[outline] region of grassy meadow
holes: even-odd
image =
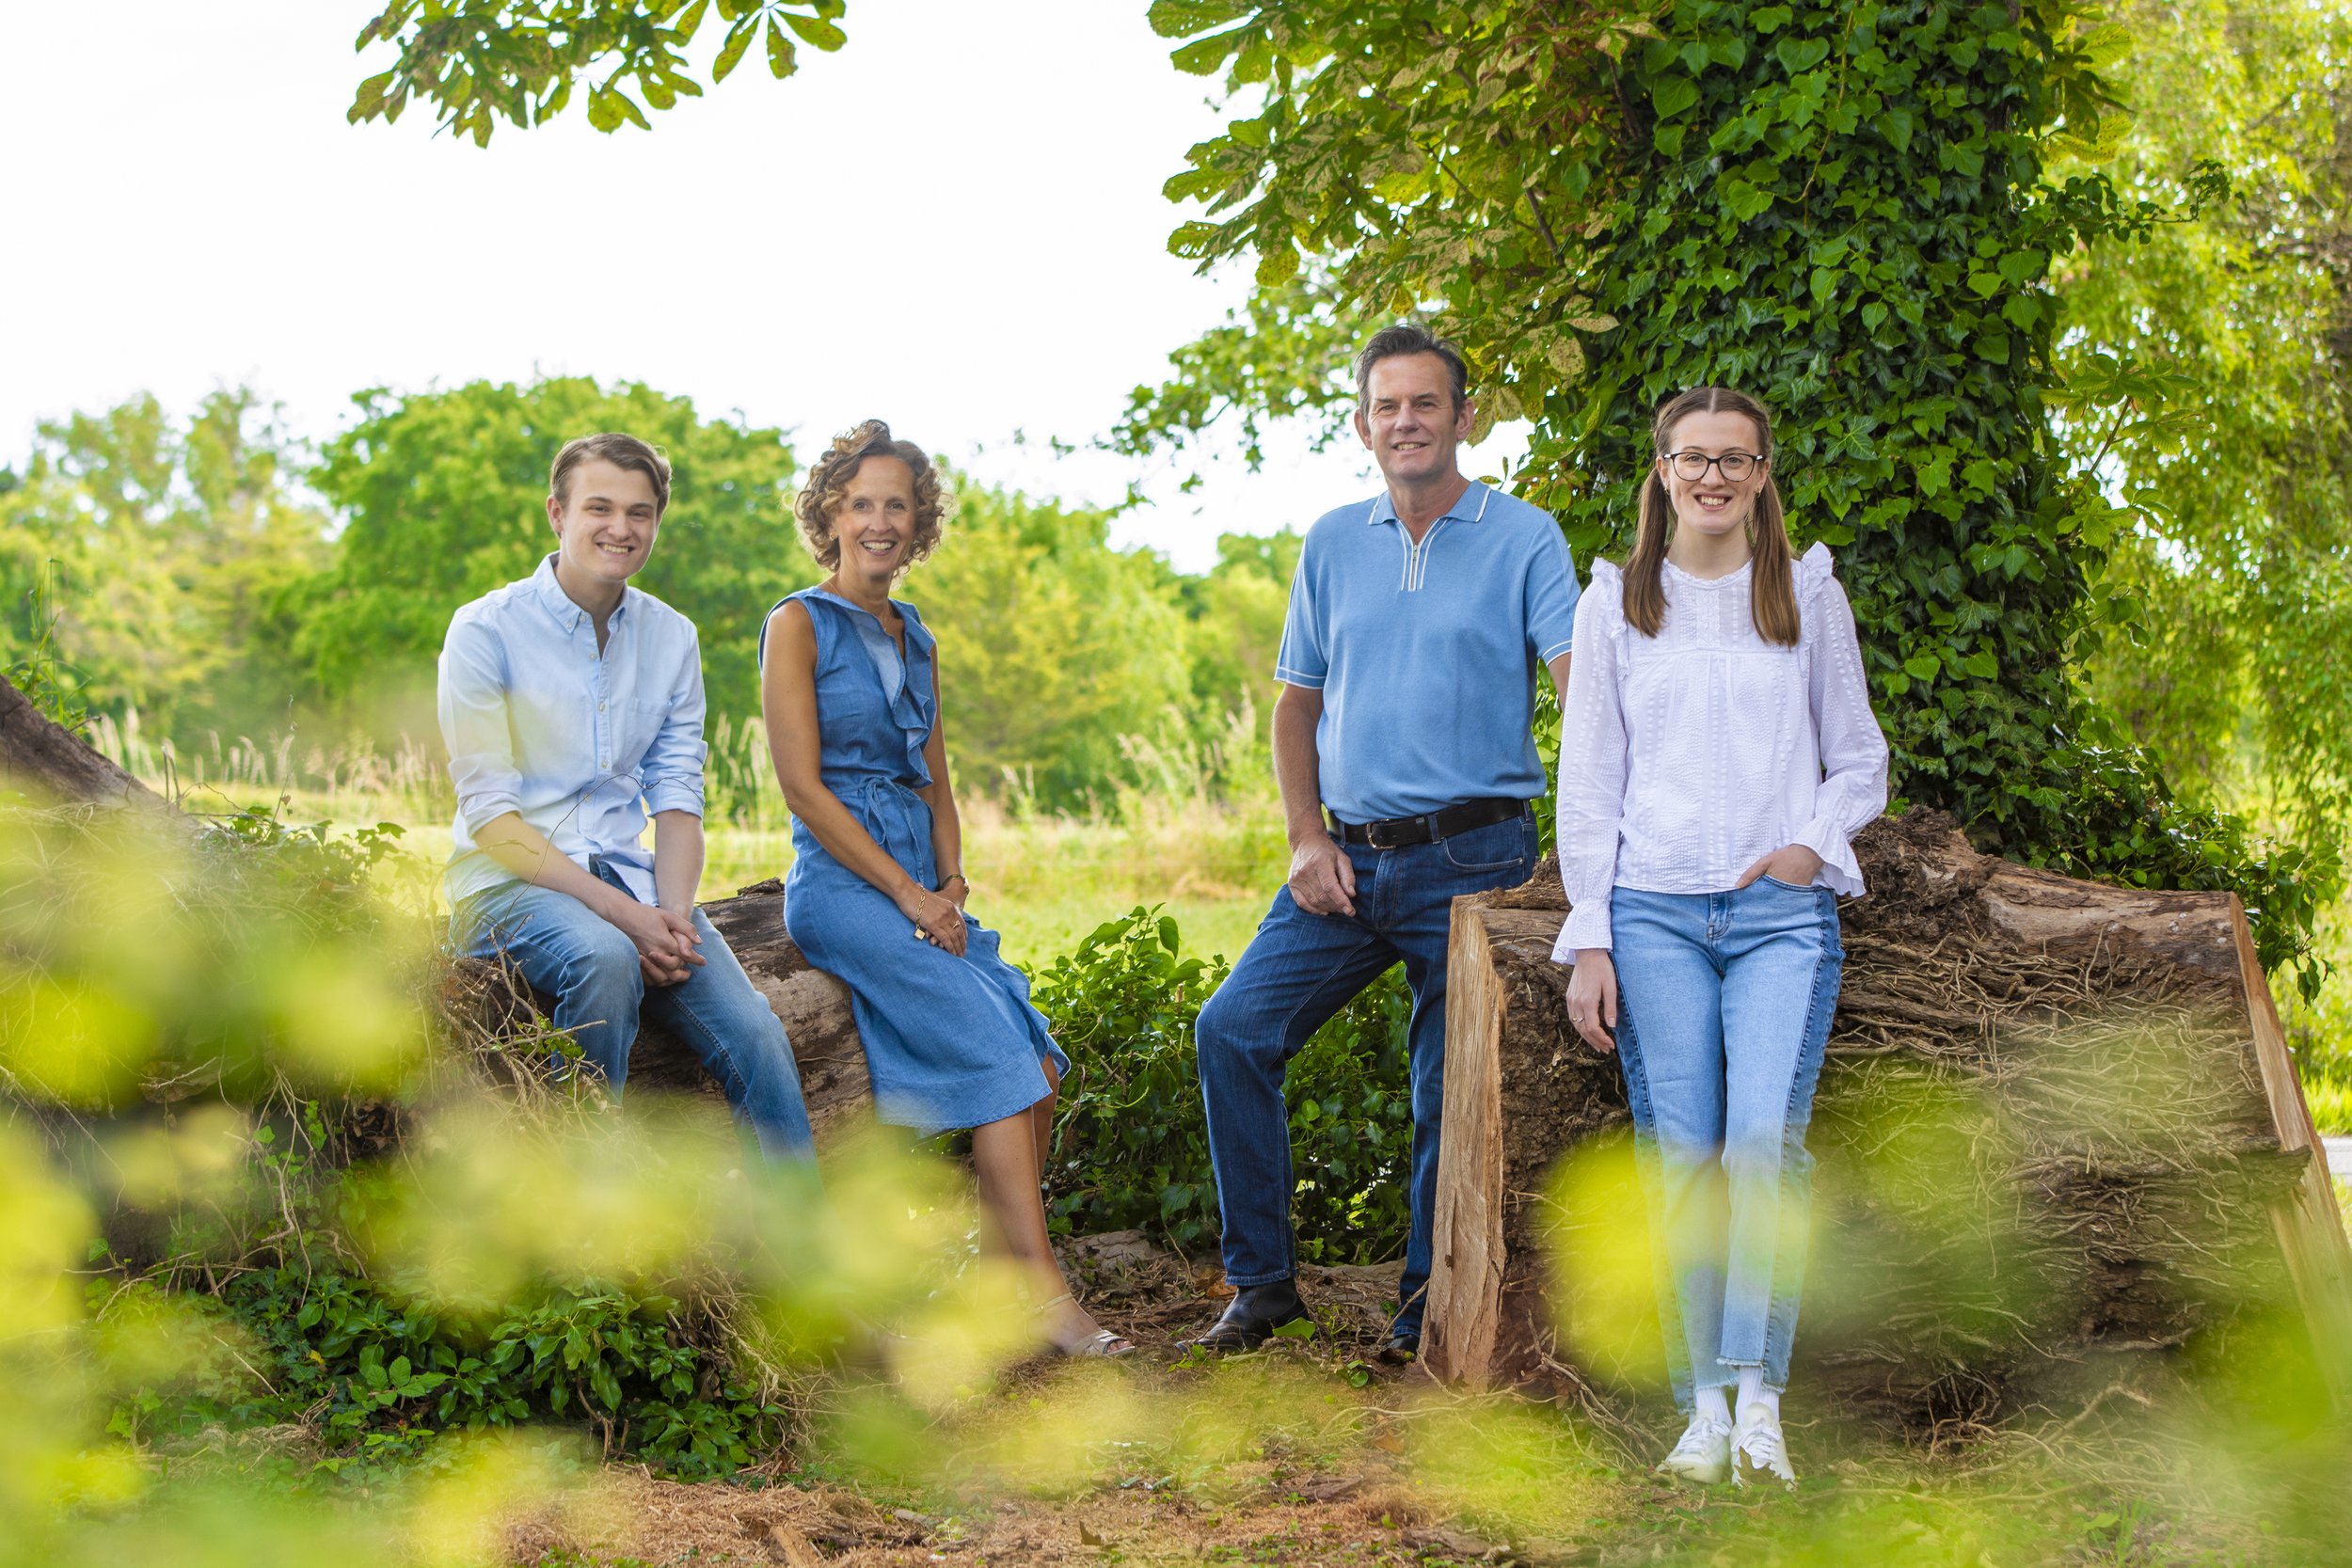
[[[1161,906],[1180,923],[1187,954],[1237,958],[1288,865],[1278,801],[1268,776],[1255,788],[1214,790],[1200,755],[1132,738],[1125,747],[1145,786],[1127,785],[1084,813],[1044,811],[963,790],[966,861],[976,914],[1003,932],[1007,956],[1033,970],[1072,948],[1098,925],[1137,906]],[[437,872],[448,852],[453,799],[435,747],[405,736],[389,747],[303,745],[296,736],[217,740],[190,754],[153,743],[103,717],[90,731],[100,749],[199,813],[265,809],[291,822],[397,823],[408,854],[385,883],[419,909],[437,898]],[[714,729],[704,900],[787,873],[792,859],[790,822],[766,765],[765,736],[756,721]],[[2337,971],[2315,1001],[2305,1002],[2285,983],[2273,989],[2299,1058],[2309,1107],[2322,1132],[2352,1134],[2352,894],[2344,895],[2323,921],[2319,944]]]
[[[1194,758],[1135,741],[1129,751],[1148,763],[1152,790],[1129,788],[1083,815],[1026,809],[963,792],[965,859],[975,913],[1002,932],[1009,958],[1034,967],[1067,950],[1102,922],[1139,905],[1159,905],[1179,920],[1190,953],[1237,957],[1287,869],[1287,850],[1272,784],[1241,798],[1213,799]],[[342,830],[389,821],[400,827],[406,855],[383,882],[413,909],[437,900],[439,869],[449,853],[453,800],[437,749],[405,736],[389,748],[306,746],[294,736],[217,741],[191,754],[147,742],[136,728],[100,718],[90,729],[98,748],[196,813],[265,810],[291,823],[327,822]],[[715,900],[787,871],[793,858],[790,820],[765,762],[765,737],[756,721],[715,731],[702,898]]]

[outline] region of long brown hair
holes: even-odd
[[[1677,422],[1692,414],[1722,412],[1744,416],[1754,423],[1767,466],[1746,526],[1753,552],[1751,570],[1751,615],[1758,633],[1765,641],[1793,647],[1799,642],[1801,625],[1791,577],[1792,553],[1771,463],[1773,448],[1770,413],[1758,400],[1729,388],[1699,387],[1681,393],[1659,407],[1653,422],[1653,461],[1640,494],[1637,543],[1623,573],[1623,611],[1629,624],[1649,637],[1659,635],[1666,610],[1661,574],[1674,522],[1671,495],[1656,466]]]

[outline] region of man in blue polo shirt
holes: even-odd
[[[1461,474],[1456,451],[1473,426],[1464,364],[1454,348],[1416,325],[1379,331],[1359,355],[1357,432],[1380,467],[1386,491],[1325,515],[1306,535],[1278,662],[1273,749],[1293,854],[1290,877],[1234,970],[1199,1014],[1198,1057],[1222,1218],[1223,1264],[1237,1295],[1198,1343],[1213,1350],[1248,1349],[1307,1315],[1295,1283],[1291,1155],[1282,1087],[1287,1065],[1315,1030],[1380,974],[1402,960],[1414,999],[1409,1041],[1414,1129],[1410,1167],[1410,1229],[1398,1311],[1383,1349],[1392,1358],[1417,1354],[1429,1269],[1442,1094],[1448,927],[1454,896],[1525,881],[1537,857],[1532,802],[1547,783],[1530,728],[1539,663],[1565,689],[1577,582],[1563,534],[1548,514]]]

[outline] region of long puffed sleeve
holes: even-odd
[[[1802,607],[1803,636],[1812,646],[1807,693],[1824,775],[1815,795],[1812,813],[1794,839],[1821,857],[1828,884],[1843,896],[1856,896],[1864,892],[1863,877],[1850,842],[1855,832],[1883,813],[1888,796],[1889,746],[1870,706],[1854,617],[1848,597],[1832,571],[1826,547],[1817,544],[1804,562],[1809,591]]]
[[[1555,961],[1572,964],[1577,949],[1611,947],[1610,902],[1614,882],[1629,763],[1627,729],[1622,703],[1622,578],[1615,565],[1596,560],[1586,589],[1578,601],[1574,628],[1574,656],[1563,705],[1562,748],[1558,771],[1557,842],[1564,886],[1572,909],[1552,952]]]

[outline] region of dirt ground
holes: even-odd
[[[675,1483],[631,1466],[607,1466],[597,1488],[510,1530],[509,1548],[516,1563],[781,1563],[792,1568],[877,1568],[882,1564],[1031,1564],[1184,1561],[1362,1565],[1431,1561],[1599,1561],[1597,1554],[1554,1542],[1534,1554],[1482,1536],[1449,1513],[1412,1475],[1405,1432],[1422,1402],[1449,1402],[1414,1367],[1381,1364],[1375,1352],[1393,1308],[1401,1265],[1300,1269],[1301,1287],[1323,1329],[1314,1341],[1287,1345],[1212,1370],[1186,1363],[1179,1342],[1208,1324],[1230,1294],[1214,1261],[1181,1259],[1133,1231],[1078,1239],[1063,1250],[1074,1290],[1100,1320],[1138,1344],[1113,1374],[1148,1397],[1181,1400],[1200,1392],[1201,1381],[1263,1364],[1289,1400],[1315,1405],[1320,1440],[1286,1431],[1260,1437],[1184,1474],[1121,1473],[1118,1441],[1104,1442],[1091,1473],[1053,1488],[968,1482],[947,1488],[863,1483],[785,1470],[762,1485]],[[1062,1369],[1047,1361],[1014,1369],[993,1398],[1006,1406],[1049,1391]]]

